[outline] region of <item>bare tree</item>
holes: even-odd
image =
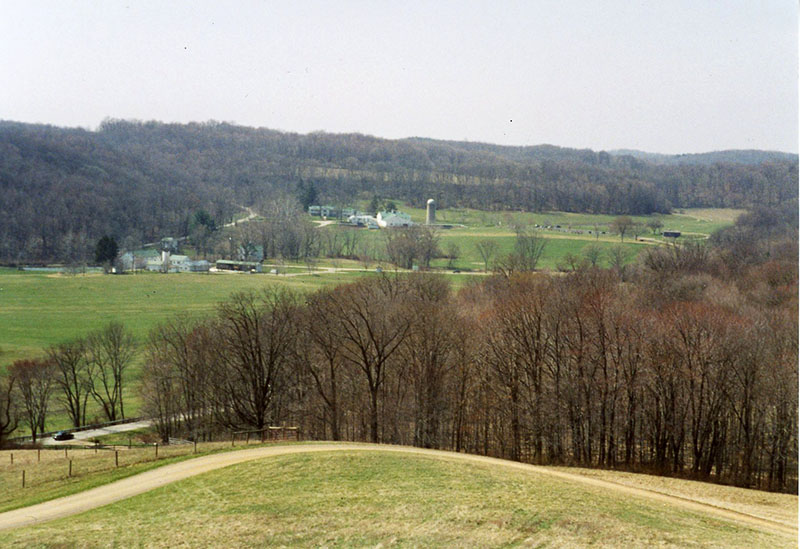
[[[660,219],[656,217],[651,217],[646,224],[647,227],[651,229],[654,235],[663,227],[663,223]]]
[[[490,239],[479,240],[475,245],[484,263],[484,270],[488,272],[490,264],[497,253],[498,247],[496,240]]]
[[[166,442],[176,433],[180,407],[180,394],[177,375],[160,342],[158,331],[153,330],[146,351],[146,358],[141,375],[139,389],[142,400],[142,410],[148,417],[152,418],[162,441]]]
[[[45,431],[45,424],[49,408],[50,400],[54,387],[53,364],[47,360],[17,360],[9,368],[10,376],[16,380],[16,389],[23,409],[25,420],[31,431],[32,441],[36,443],[37,435]]]
[[[7,373],[0,378],[0,446],[2,446],[6,438],[15,431],[18,425],[19,412],[15,390],[15,378]]]
[[[295,329],[293,310],[296,305],[296,297],[285,289],[270,287],[260,293],[250,292],[235,294],[219,307],[217,327],[220,344],[218,360],[223,371],[220,381],[223,385],[219,388],[225,396],[225,405],[231,409],[235,420],[240,425],[247,425],[259,429],[264,429],[273,418],[271,405],[294,355]]]
[[[407,229],[390,228],[383,231],[386,244],[386,253],[392,263],[401,268],[406,269],[412,269],[414,262],[418,257],[418,249],[416,240],[412,232]]]
[[[614,219],[609,225],[610,230],[615,233],[619,234],[621,241],[624,241],[624,236],[630,231],[634,228],[635,223],[631,217],[627,216],[621,216]]]
[[[380,442],[379,415],[379,395],[385,381],[390,358],[395,354],[406,337],[410,328],[410,321],[403,306],[404,290],[403,278],[387,276],[364,279],[353,284],[339,287],[334,290],[336,320],[342,329],[342,357],[364,374],[369,394],[369,429],[371,442]]]
[[[86,423],[86,408],[89,397],[92,392],[91,379],[89,375],[89,369],[85,354],[85,342],[80,339],[50,347],[47,352],[49,358],[55,366],[57,384],[61,392],[60,399],[74,427],[79,427]]]
[[[341,424],[340,396],[343,371],[345,367],[341,342],[342,334],[337,320],[337,304],[329,290],[323,290],[309,297],[302,319],[301,339],[297,347],[300,358],[299,362],[307,369],[312,378],[316,389],[325,406],[325,418],[330,428],[332,440],[341,440]]]
[[[460,249],[457,243],[453,241],[449,241],[447,247],[447,254],[448,262],[447,267],[450,269],[454,268],[455,262],[458,258],[460,254]]]
[[[136,353],[136,344],[132,335],[121,323],[111,322],[104,328],[89,335],[86,340],[86,355],[89,366],[88,371],[91,380],[92,396],[101,405],[108,420],[113,421],[120,418],[124,418],[123,385],[125,371],[132,361]]]
[[[584,256],[592,267],[597,267],[602,256],[602,249],[599,245],[595,244],[589,244],[583,248],[582,252]]]
[[[516,272],[526,272],[535,271],[543,253],[547,242],[537,231],[520,226],[516,228],[516,235],[513,251],[504,258],[497,262],[497,270],[506,277],[510,276]]]
[[[624,281],[626,280],[627,264],[629,257],[629,252],[621,245],[613,245],[608,251],[608,256],[610,265],[617,273],[620,279]]]
[[[148,391],[144,395],[160,425],[160,432],[169,436],[179,428],[194,439],[214,426],[214,421],[218,418],[215,413],[224,414],[225,410],[218,410],[211,406],[220,383],[215,383],[214,377],[218,369],[216,359],[216,334],[211,332],[210,323],[193,321],[184,316],[178,316],[162,324],[150,333],[147,351],[147,375]],[[159,387],[169,395],[169,401],[162,400],[160,395],[153,393]]]
[[[442,278],[428,276],[415,276],[410,281],[412,287],[406,302],[412,317],[410,328],[400,350],[402,359],[409,371],[403,383],[412,385],[413,394],[414,445],[429,448],[442,446],[441,428],[448,405],[445,396],[445,390],[451,370],[454,366],[453,361],[457,344],[455,335],[457,314],[449,299],[449,287]]]

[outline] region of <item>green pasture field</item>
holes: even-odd
[[[492,227],[509,229],[513,224],[549,226],[560,225],[564,228],[594,230],[595,226],[599,226],[601,231],[608,231],[608,224],[618,216],[611,215],[562,212],[491,212],[464,208],[441,209],[436,212],[436,222],[444,224],[464,224],[470,229]],[[677,210],[670,215],[630,216],[634,221],[643,224],[654,218],[659,219],[663,224],[662,230],[674,230],[689,234],[708,235],[719,229],[732,224],[744,210],[736,209],[689,208]],[[424,209],[413,208],[403,205],[402,211],[409,214],[414,222],[424,223],[426,214]],[[650,229],[646,229],[642,236],[652,236]]]
[[[483,270],[484,264],[475,246],[479,241],[490,239],[498,243],[498,255],[508,254],[513,249],[515,225],[540,226],[539,235],[546,239],[546,245],[538,268],[549,270],[558,269],[567,254],[580,257],[588,245],[597,245],[602,251],[600,266],[609,266],[608,253],[611,248],[620,245],[625,249],[628,263],[632,262],[645,247],[660,244],[664,239],[646,228],[639,233],[639,242],[631,235],[625,237],[624,241],[609,231],[608,225],[617,216],[558,212],[533,213],[521,212],[488,212],[469,209],[447,209],[437,211],[437,224],[454,224],[452,229],[440,229],[438,233],[441,253],[447,253],[450,242],[459,246],[459,256],[452,266],[460,270]],[[643,225],[653,218],[658,218],[663,224],[662,230],[674,230],[683,232],[684,238],[705,238],[712,233],[733,223],[742,210],[728,209],[685,209],[669,215],[632,216],[633,220]],[[352,229],[361,231],[360,238],[381,254],[385,263],[385,237],[381,230]],[[404,206],[400,209],[409,214],[415,223],[425,223],[425,210]],[[448,259],[437,259],[432,262],[432,267],[445,268],[448,264]],[[321,230],[333,230],[334,226],[329,225]]]
[[[0,370],[17,359],[43,356],[47,347],[84,336],[112,321],[119,321],[129,329],[140,344],[146,342],[148,333],[160,323],[177,315],[202,316],[212,314],[218,304],[237,291],[255,290],[276,284],[302,291],[313,291],[325,285],[344,283],[369,274],[357,272],[314,274],[307,273],[300,276],[280,276],[264,274],[227,273],[205,274],[183,273],[174,274],[146,273],[117,276],[97,274],[77,275],[48,274],[0,268]],[[126,416],[138,415],[137,381],[143,356],[139,355],[128,371],[124,393]],[[69,427],[65,414],[53,413],[48,421],[46,429],[51,430]],[[100,409],[91,401],[87,416],[90,422],[103,421]]]
[[[629,263],[635,260],[646,244],[634,242],[627,240],[621,244],[617,241],[572,238],[568,236],[542,234],[546,243],[538,268],[549,270],[557,270],[567,254],[581,257],[584,250],[591,245],[597,245],[603,252],[600,262],[601,266],[608,266],[608,253],[611,248],[619,245],[623,247]],[[443,253],[447,253],[449,243],[453,241],[459,248],[459,257],[454,263],[454,267],[460,269],[484,270],[484,263],[475,245],[480,241],[489,239],[496,240],[498,244],[498,256],[510,253],[513,249],[515,237],[510,235],[500,235],[494,236],[489,233],[475,234],[454,229],[441,231],[439,238],[440,248]],[[431,263],[435,267],[444,267],[448,264],[448,259],[438,259]]]
[[[67,275],[31,273],[5,269],[0,271],[0,347],[3,351],[0,364],[6,364],[17,358],[41,354],[43,348],[81,336],[114,320],[124,323],[141,342],[158,323],[178,314],[197,315],[211,313],[218,304],[236,291],[253,290],[276,284],[300,290],[313,290],[325,285],[345,282],[363,274],[354,272],[286,277],[264,274],[217,273],[213,274],[180,273],[176,274],[142,273],[118,276],[104,275]]]
[[[376,452],[339,452],[291,455],[259,460],[206,473],[79,515],[0,534],[0,545],[19,547],[77,546],[218,547],[316,546],[329,547],[523,547],[795,547],[796,540],[646,498],[535,473],[486,464],[457,462],[449,459]]]

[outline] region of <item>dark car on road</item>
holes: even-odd
[[[58,441],[65,440],[70,440],[74,438],[74,436],[71,432],[62,430],[57,432],[53,435],[53,439]]]

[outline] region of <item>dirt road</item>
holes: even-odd
[[[596,487],[626,495],[637,496],[677,506],[690,511],[701,513],[744,524],[775,534],[797,537],[797,528],[788,524],[719,507],[684,498],[666,495],[649,490],[624,486],[611,482],[536,466],[499,459],[458,453],[399,446],[345,443],[347,444],[307,444],[256,448],[210,455],[168,465],[80,493],[35,505],[0,514],[0,530],[31,525],[79,513],[131,497],[182,479],[243,462],[280,455],[315,452],[346,451],[370,451],[397,452],[457,461],[488,464],[557,477],[569,481]]]

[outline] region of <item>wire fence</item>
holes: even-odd
[[[169,444],[133,442],[130,438],[127,444],[75,444],[0,451],[0,503],[19,497],[33,489],[57,488],[60,484],[79,480],[91,475],[140,464],[195,454],[199,452],[203,453],[253,444],[300,440],[300,430],[295,427],[271,427],[260,430],[231,432],[230,436],[214,442],[204,442],[176,439],[170,439]]]

